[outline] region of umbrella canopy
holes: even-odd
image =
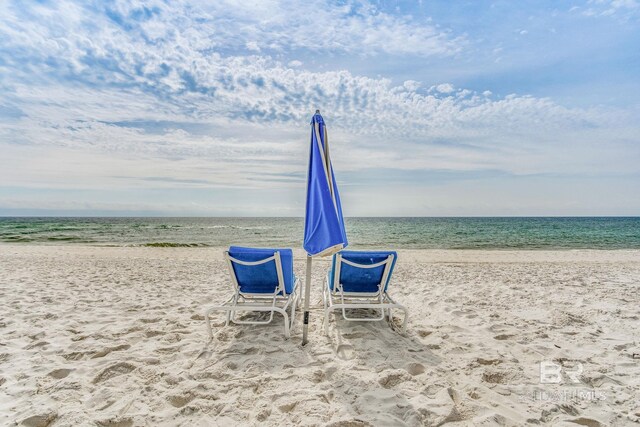
[[[311,274],[312,256],[328,256],[340,251],[348,245],[339,194],[330,159],[328,138],[325,123],[317,110],[311,121],[311,143],[308,175],[304,238],[303,246],[308,255],[307,261],[305,288],[303,339],[303,345],[307,343],[307,339],[309,315],[309,300],[311,281]]]
[[[328,137],[324,120],[317,111],[311,121],[311,141],[307,188],[307,195],[305,219],[304,240],[303,247],[310,256],[327,256],[339,251],[348,245],[339,194],[330,158]]]

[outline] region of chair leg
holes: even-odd
[[[235,310],[231,310],[227,311],[225,326],[229,326],[230,321],[235,323]],[[238,298],[238,294],[236,293],[233,297],[230,304],[234,308],[237,304]]]
[[[387,296],[388,301],[394,305],[393,309],[394,308],[398,309],[403,311],[404,315],[404,317],[402,325],[402,333],[406,332],[406,327],[408,320],[408,312],[407,308],[402,305],[395,302],[394,300]],[[390,325],[393,325],[392,321],[391,312],[391,307],[389,307],[390,322],[389,320]]]
[[[406,308],[402,307],[402,308],[404,312],[404,318],[402,326],[402,329],[403,333],[406,332],[406,327],[408,320],[408,311]]]
[[[326,309],[324,311],[324,319],[323,319],[325,335],[329,335],[329,324],[330,310]]]
[[[207,326],[208,334],[210,339],[213,339],[213,335],[212,330],[209,313],[209,311],[208,309],[205,313],[205,317]]]
[[[325,336],[329,334],[329,314],[327,308],[327,290],[326,283],[324,283],[323,286],[323,314],[324,312],[323,319],[323,327],[325,332]]]
[[[288,315],[287,315],[286,311],[283,310],[282,315],[283,313],[284,321],[284,330],[285,338],[288,339],[290,338],[290,332]]]
[[[209,308],[205,313],[205,319],[209,337],[212,339],[214,335],[213,333],[210,315],[214,311],[225,311],[225,326],[228,326],[230,322],[241,324],[263,324],[272,323],[275,311],[282,314],[284,319],[284,329],[285,337],[288,339],[295,323],[296,307],[300,299],[300,293],[296,292],[287,299],[283,307],[276,306],[276,296],[272,301],[272,306],[261,305],[253,307],[238,305],[238,298],[242,298],[242,302],[247,302],[246,298],[236,295],[222,305]],[[236,320],[237,311],[248,311],[265,312],[269,313],[269,320],[260,322]],[[286,311],[291,306],[290,312]]]
[[[295,319],[295,315],[297,302],[298,297],[296,294],[293,301],[292,300],[291,314],[290,325],[290,329],[293,330],[294,323]]]
[[[392,321],[392,314],[394,309],[402,310],[404,317],[402,324],[402,333],[406,332],[408,320],[408,310],[403,306],[394,302],[393,300],[389,299],[383,303],[383,307],[376,307],[376,303],[346,305],[340,303],[332,304],[330,299],[328,307],[326,297],[324,303],[325,308],[324,313],[324,320],[325,332],[328,336],[328,326],[330,315],[333,310],[343,310],[346,308],[371,308],[382,311],[382,318],[346,318],[346,320],[353,321],[378,321],[383,320],[386,316],[389,325],[393,330],[397,330]]]

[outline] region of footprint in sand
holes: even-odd
[[[418,330],[417,332],[420,337],[424,338],[432,334],[433,332],[434,331],[424,330]]]
[[[102,371],[94,378],[93,383],[96,384],[100,383],[114,377],[126,374],[136,369],[136,366],[126,362],[120,362],[106,368]]]
[[[256,420],[260,422],[265,422],[271,414],[271,409],[269,408],[262,408],[264,409],[260,410],[256,416]]]
[[[41,347],[43,347],[49,344],[47,341],[40,341],[26,346],[26,347],[23,348],[29,350],[36,348]]]
[[[162,320],[162,318],[144,318],[139,320],[143,323],[149,324],[150,323],[154,323],[158,322]]]
[[[482,376],[482,380],[487,383],[494,384],[506,384],[512,379],[512,375],[507,372],[494,369],[488,369],[483,372]]]
[[[45,427],[53,423],[58,416],[57,412],[53,411],[48,411],[43,413],[30,416],[22,420],[20,424],[25,426],[32,427]]]
[[[354,332],[350,333],[346,333],[342,334],[342,337],[348,339],[353,339],[362,338],[367,335],[366,334],[362,332]]]
[[[124,418],[117,417],[108,419],[96,421],[96,424],[101,427],[130,427],[134,425],[134,422],[132,418],[126,417]]]
[[[48,375],[56,379],[62,379],[67,377],[73,370],[74,369],[70,369],[60,368],[62,369],[57,369],[53,371],[51,371]]]
[[[373,427],[373,425],[368,422],[362,420],[356,419],[350,419],[348,420],[341,420],[333,422],[329,424],[326,424],[326,427]]]
[[[203,350],[203,351],[199,353],[196,359],[210,359],[213,354],[214,353],[210,350]]]
[[[297,401],[294,401],[279,405],[278,408],[281,412],[286,413],[288,413],[292,411],[296,406],[299,402]]]
[[[325,378],[328,380],[330,380],[337,370],[337,368],[333,366],[328,368],[327,368],[324,373]]]
[[[317,384],[325,380],[326,379],[325,374],[322,370],[317,370],[313,372],[313,377],[312,375],[311,381]]]
[[[177,408],[181,408],[183,407],[193,400],[195,397],[193,394],[189,393],[183,393],[185,394],[173,395],[169,396],[167,399],[169,403],[173,406]]]
[[[604,425],[600,422],[594,419],[584,417],[580,417],[572,420],[567,420],[569,421],[576,424],[591,427],[599,427]]]
[[[73,352],[65,354],[62,354],[62,357],[70,361],[74,361],[82,359],[84,356],[92,353],[77,351],[79,352]]]
[[[27,336],[33,341],[39,340],[45,337],[45,333],[43,331],[33,334]]]
[[[350,360],[354,358],[355,356],[355,350],[353,346],[346,344],[342,344],[340,345],[339,345],[336,351],[338,357],[343,360]]]
[[[126,350],[130,348],[131,346],[127,344],[123,344],[112,347],[108,347],[98,351],[94,353],[91,357],[92,359],[104,357],[105,356],[112,352],[117,351]]]
[[[409,363],[406,368],[405,368],[408,373],[413,376],[419,375],[425,372],[425,366],[420,363]]]
[[[507,340],[512,338],[516,335],[508,334],[502,334],[494,336],[494,339],[499,340]]]
[[[502,363],[502,360],[500,359],[492,359],[476,358],[475,361],[477,364],[482,365],[496,365]]]
[[[378,381],[381,386],[385,388],[392,388],[404,382],[408,381],[412,379],[408,372],[401,370],[395,370],[386,374]]]

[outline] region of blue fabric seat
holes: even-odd
[[[275,261],[273,260],[264,264],[253,266],[247,266],[231,262],[236,276],[240,292],[257,294],[261,293],[272,294],[278,286],[278,278]],[[292,294],[294,289],[295,277],[293,271],[293,249],[252,248],[236,246],[231,246],[228,251],[230,256],[241,261],[250,262],[260,261],[273,256],[277,250],[280,254],[285,290],[287,294]]]
[[[330,315],[333,311],[340,310],[344,319],[348,321],[381,321],[385,319],[393,326],[392,310],[400,310],[404,312],[404,318],[401,329],[405,331],[408,318],[408,310],[402,305],[394,301],[388,293],[387,289],[397,260],[397,251],[342,251],[334,256],[323,288],[324,322],[325,333],[329,335],[329,321]],[[364,316],[354,316],[346,311],[351,309],[372,309],[377,314]]]
[[[208,328],[209,336],[213,337],[210,315],[215,312],[224,312],[226,316],[225,327],[231,322],[238,324],[250,324],[254,325],[271,323],[275,313],[281,314],[284,322],[284,331],[286,339],[290,337],[290,331],[293,327],[295,319],[296,309],[300,301],[299,282],[293,272],[293,251],[289,249],[251,248],[235,246],[231,246],[228,251],[224,251],[223,255],[229,269],[234,292],[233,296],[225,302],[208,308],[205,314]],[[239,318],[235,315],[239,312],[265,312],[269,314],[268,319]],[[276,253],[278,253],[282,272],[282,284],[279,279],[278,274]]]
[[[381,282],[385,267],[385,265],[372,268],[361,268],[349,265],[343,262],[340,268],[340,282],[344,292],[351,292],[374,293],[378,291],[378,286]],[[394,256],[386,281],[383,285],[383,292],[386,292],[389,283],[397,260],[397,252],[393,251],[341,251],[339,255],[345,260],[364,265],[370,265],[385,261],[390,255]],[[330,290],[334,291],[334,273],[336,266],[336,256],[334,255],[332,261],[328,284]]]

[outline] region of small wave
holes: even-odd
[[[35,240],[34,239],[22,236],[5,236],[7,237],[2,237],[1,240],[13,243],[26,242],[32,242]]]
[[[273,229],[273,227],[267,226],[248,226],[228,225],[214,225],[210,226],[206,226],[201,228],[208,229],[223,229],[244,230],[269,230]]]
[[[149,243],[145,243],[140,245],[140,246],[147,247],[208,247],[209,245],[208,244],[200,243],[185,243],[163,242],[151,242]]]
[[[87,239],[74,236],[50,236],[43,240],[52,241],[61,241],[80,242],[91,242],[92,240]]]

